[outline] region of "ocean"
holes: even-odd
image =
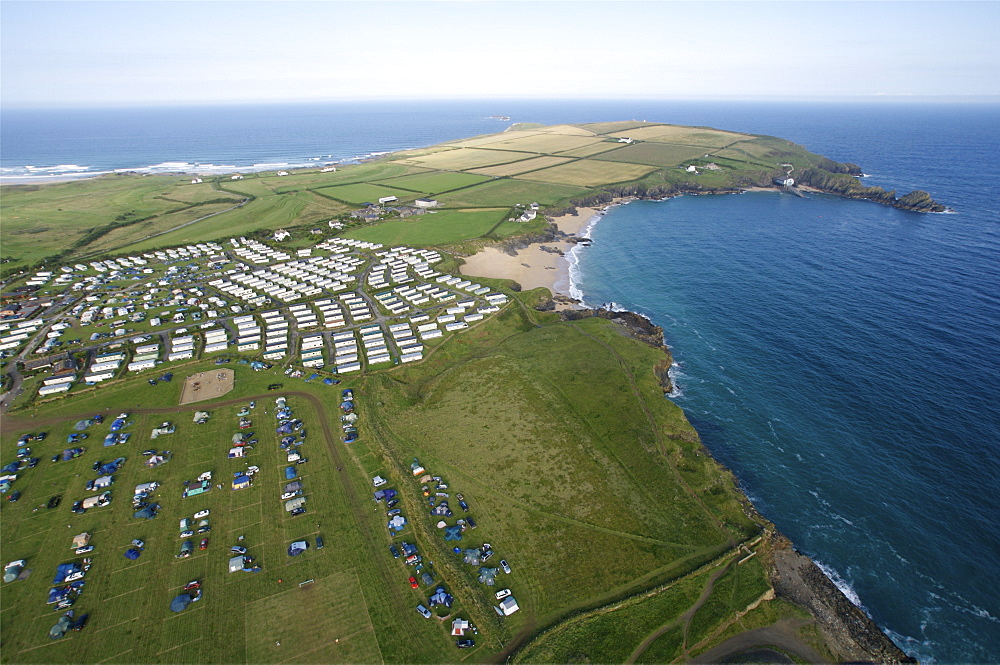
[[[996,170],[1000,144],[1000,107],[995,105],[491,100],[486,101],[0,112],[0,179],[114,171],[247,170],[351,161],[368,155],[501,130],[510,124],[489,116],[506,115],[514,122],[556,123],[635,119],[708,126],[785,137],[833,159],[860,164],[869,183],[900,191],[924,189],[955,212],[927,216],[830,196],[757,193],[636,202],[614,208],[590,229],[593,245],[572,254],[574,287],[591,306],[607,303],[641,312],[663,327],[674,356],[675,402],[684,408],[713,455],[733,470],[755,505],[807,554],[907,652],[925,662],[993,662],[1000,658],[1000,607],[995,590],[1000,558],[996,524],[1000,505],[1000,227]]]

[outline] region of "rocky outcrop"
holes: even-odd
[[[826,642],[833,649],[839,660],[884,663],[912,663],[917,662],[898,648],[861,609],[850,602],[847,598],[810,558],[795,551],[787,540],[779,537],[781,541],[775,549],[771,574],[772,584],[778,596],[785,598],[808,609],[815,618]]]
[[[851,173],[833,172],[819,168],[809,168],[798,173],[797,184],[807,186],[825,192],[851,198],[870,200],[901,209],[922,212],[945,212],[947,207],[934,201],[927,192],[918,190],[897,198],[895,190],[888,191],[880,187],[870,187],[863,185],[857,177]]]

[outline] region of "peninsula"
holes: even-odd
[[[2,638],[6,662],[380,662],[716,662],[729,659],[905,661],[909,659],[746,499],[731,473],[712,458],[680,409],[668,400],[670,356],[661,329],[635,313],[585,309],[553,294],[564,250],[603,206],[630,199],[738,192],[759,188],[864,198],[920,212],[944,209],[920,191],[902,197],[860,184],[857,166],[835,163],[782,139],[656,123],[627,122],[552,126],[516,125],[507,131],[389,155],[353,166],[207,177],[118,175],[40,186],[4,186],[2,350],[5,362],[0,437],[6,494],[18,493],[0,517],[5,561]],[[551,263],[526,267],[494,261],[528,249]],[[58,620],[68,608],[88,617],[80,633]]]

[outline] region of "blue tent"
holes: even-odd
[[[149,506],[147,506],[135,512],[134,514],[134,518],[151,519],[155,518],[157,514],[156,510],[158,506],[156,504]]]
[[[453,526],[449,526],[445,528],[445,533],[444,538],[446,541],[451,540],[457,541],[462,539],[461,532],[461,525],[455,525]]]
[[[334,385],[333,383],[333,379],[329,378],[325,378],[322,382],[326,385]]]
[[[191,595],[183,594],[174,598],[170,606],[171,611],[176,612],[182,612],[192,601]]]
[[[345,411],[352,411],[354,407],[353,402],[345,400],[340,406],[341,409]]]
[[[47,604],[54,604],[59,602],[66,598],[69,594],[70,587],[58,587],[50,589]]]
[[[307,541],[296,541],[291,544],[288,549],[288,555],[292,557],[297,556],[304,552],[308,549],[309,545]]]
[[[285,470],[285,475],[286,479],[291,480],[297,477],[297,472],[294,466],[288,466]]]
[[[66,580],[66,578],[81,571],[83,569],[76,563],[64,563],[57,566],[57,570],[52,583],[60,583]]]
[[[125,555],[126,559],[134,560],[138,558],[141,554],[140,550],[133,548],[126,550]]]

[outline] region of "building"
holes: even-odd
[[[786,187],[790,187],[794,186],[794,179],[790,177],[785,176],[785,177],[776,178],[774,181],[777,185]]]
[[[438,205],[437,201],[433,199],[419,198],[414,201],[414,205],[420,208],[429,208],[434,207]]]

